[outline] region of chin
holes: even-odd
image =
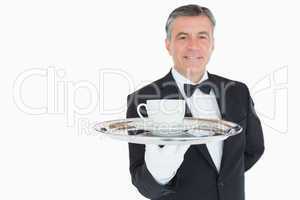
[[[206,69],[202,66],[189,66],[188,68],[187,66],[187,71],[185,72],[195,74],[201,73]]]

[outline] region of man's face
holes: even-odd
[[[205,16],[191,16],[186,17],[179,17],[174,20],[171,26],[171,39],[166,39],[165,43],[167,49],[169,53],[173,58],[174,66],[177,70],[180,73],[194,82],[196,82],[200,80],[211,55],[214,47],[213,31],[213,27],[209,19]]]

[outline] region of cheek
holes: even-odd
[[[175,58],[177,58],[180,54],[180,50],[177,48],[172,48],[170,52],[171,56]]]
[[[198,43],[200,47],[207,49],[211,48],[212,44],[213,43],[209,40],[199,40],[199,43]]]

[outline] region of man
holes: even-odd
[[[244,173],[254,165],[264,152],[263,134],[260,122],[254,110],[253,103],[246,85],[242,83],[211,74],[206,71],[206,67],[214,48],[214,39],[213,35],[215,20],[210,9],[196,5],[187,5],[175,9],[168,18],[166,26],[167,37],[165,41],[166,47],[174,62],[174,66],[166,76],[148,85],[128,96],[127,118],[138,117],[136,109],[138,104],[145,103],[147,99],[186,99],[186,117],[198,117],[222,119],[237,123],[243,127],[243,132],[229,138],[224,141],[213,142],[201,145],[177,145],[161,146],[153,145],[129,144],[130,170],[132,182],[143,196],[150,199],[169,200],[244,200]]]

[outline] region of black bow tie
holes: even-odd
[[[188,98],[192,96],[196,89],[200,89],[203,93],[208,94],[209,94],[212,87],[211,86],[208,82],[205,81],[199,84],[194,85],[190,84],[184,84],[184,89],[185,93]]]

